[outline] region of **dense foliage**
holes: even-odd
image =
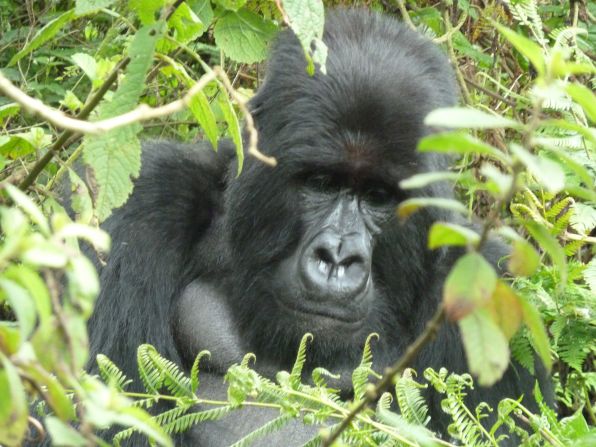
[[[325,64],[326,50],[322,42],[323,4],[318,0],[66,0],[24,1],[0,0],[0,394],[0,445],[20,445],[26,437],[50,436],[57,445],[107,444],[96,433],[115,423],[125,426],[112,442],[118,443],[137,430],[161,445],[171,445],[170,436],[204,420],[216,419],[243,405],[275,406],[281,416],[239,443],[244,445],[295,418],[329,425],[310,445],[323,444],[355,407],[333,391],[333,371],[315,369],[311,386],[300,382],[310,334],[305,335],[292,372],[279,372],[274,383],[251,370],[251,355],[228,371],[228,401],[201,400],[199,355],[189,377],[148,345],[139,346],[138,363],[146,394],[126,392],[127,379],[107,357],[98,357],[102,377],[91,377],[82,372],[88,356],[86,327],[99,287],[93,264],[78,250],[80,240],[92,245],[101,258],[109,249],[109,238],[97,226],[127,199],[140,168],[140,139],[160,137],[182,140],[232,138],[237,148],[240,176],[244,154],[275,163],[258,152],[247,115],[248,140],[241,141],[241,117],[247,114],[245,103],[259,83],[268,45],[280,27],[292,26],[307,53],[309,73]],[[379,1],[365,2],[329,1],[329,5],[366,5],[398,16],[445,48],[455,67],[462,94],[462,107],[432,112],[427,118],[428,125],[452,129],[423,139],[418,149],[456,154],[453,170],[415,176],[401,183],[403,188],[417,188],[436,181],[452,181],[461,200],[415,199],[402,202],[396,212],[403,219],[423,206],[438,206],[454,210],[479,224],[480,233],[453,224],[435,223],[429,235],[429,248],[458,245],[468,249],[446,280],[442,314],[460,325],[472,376],[432,370],[413,372],[403,358],[379,383],[370,348],[374,334],[364,348],[360,366],[353,372],[354,402],[368,402],[341,433],[337,445],[451,445],[429,431],[422,389],[432,387],[445,395],[444,411],[453,418],[452,435],[459,443],[471,446],[499,444],[494,431],[503,424],[520,435],[525,445],[595,445],[596,356],[596,167],[595,24],[596,5],[577,1]],[[506,368],[511,356],[531,370],[535,353],[552,370],[558,405],[556,413],[535,393],[542,414],[532,414],[511,397],[496,408],[467,408],[462,399],[470,386],[494,384]],[[511,242],[512,255],[506,262],[510,275],[502,280],[478,252],[493,234]],[[55,197],[62,176],[68,176],[73,186],[73,221]],[[154,417],[147,411],[159,398],[173,401],[173,409]],[[489,431],[479,423],[488,411],[498,412],[498,423]],[[72,168],[79,159],[89,168],[84,176]],[[196,403],[213,406],[209,411],[193,412]],[[45,421],[43,430],[33,416]]]

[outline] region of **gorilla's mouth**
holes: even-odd
[[[364,324],[367,315],[365,302],[368,294],[368,286],[365,291],[358,297],[354,297],[349,304],[330,300],[318,301],[314,297],[310,298],[302,298],[298,300],[290,300],[278,297],[277,301],[281,307],[287,310],[294,316],[303,319],[312,320],[312,317],[319,318],[348,326],[352,329],[356,329]]]

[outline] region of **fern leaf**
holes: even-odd
[[[395,387],[396,397],[402,416],[406,422],[413,423],[419,425],[426,426],[430,420],[428,413],[428,407],[422,394],[422,389],[426,389],[427,385],[420,384],[412,378],[413,370],[407,369],[402,376],[398,380]]]
[[[204,357],[211,358],[211,354],[208,350],[203,350],[197,355],[193,363],[190,373],[191,385],[191,389],[194,395],[197,391],[199,386],[199,376],[198,378],[199,370],[199,366],[200,360]]]
[[[271,420],[256,430],[234,443],[231,447],[245,447],[250,445],[254,441],[280,429],[293,419],[290,415],[283,414]]]
[[[308,342],[313,341],[313,335],[310,333],[306,333],[302,338],[299,347],[297,355],[296,360],[292,368],[289,379],[289,383],[292,388],[297,390],[300,386],[302,381],[302,372],[304,364],[306,360],[306,350]]]
[[[102,354],[98,354],[96,358],[99,370],[100,375],[104,382],[109,383],[114,386],[120,391],[124,390],[128,384],[132,383],[132,380],[128,379],[124,373],[106,356]]]

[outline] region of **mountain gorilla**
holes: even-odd
[[[136,376],[135,350],[140,343],[153,343],[160,353],[188,369],[199,350],[210,349],[213,358],[202,376],[200,395],[207,397],[226,397],[222,374],[248,351],[257,354],[256,369],[269,376],[292,365],[300,339],[306,331],[315,334],[308,352],[307,370],[320,365],[343,376],[335,385],[349,397],[351,371],[358,363],[366,336],[376,331],[381,337],[373,346],[375,368],[379,371],[396,360],[417,336],[439,304],[444,279],[460,252],[443,249],[430,252],[426,247],[427,230],[435,220],[451,218],[445,212],[428,209],[419,212],[402,225],[395,218],[396,205],[412,194],[399,189],[399,181],[416,173],[446,168],[446,160],[435,154],[416,153],[417,141],[432,130],[424,126],[423,119],[434,108],[456,104],[456,88],[448,61],[433,44],[391,18],[360,10],[331,12],[327,15],[324,39],[328,47],[327,74],[307,75],[303,50],[291,31],[282,32],[272,49],[266,80],[250,104],[259,134],[260,150],[277,158],[278,167],[272,168],[250,158],[238,179],[231,145],[224,141],[216,153],[206,144],[187,146],[159,141],[145,145],[142,171],[130,200],[104,224],[114,240],[108,263],[101,270],[102,290],[90,324],[91,354],[105,353],[131,377]],[[220,446],[231,443],[277,414],[262,409],[246,408],[221,420],[195,426],[182,445]],[[422,351],[413,366],[420,371],[429,366],[463,372],[467,366],[456,326],[445,324],[433,343]],[[523,368],[511,368],[494,388],[476,390],[469,402],[473,405],[482,400],[494,404],[501,398],[530,394],[534,380]],[[317,430],[297,423],[266,439],[269,445],[294,445],[308,440]],[[438,396],[429,396],[433,428],[446,432],[446,424]],[[491,241],[483,252],[494,264],[505,252],[499,244]],[[435,184],[416,194],[449,197],[449,187]]]

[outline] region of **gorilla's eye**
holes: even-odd
[[[364,190],[362,197],[365,201],[374,206],[382,206],[390,204],[394,200],[394,195],[390,189],[382,185],[375,185]]]
[[[338,187],[337,179],[332,176],[333,175],[322,173],[318,173],[314,174],[306,175],[303,180],[303,185],[307,188],[314,191],[319,192],[331,192],[337,189]]]

